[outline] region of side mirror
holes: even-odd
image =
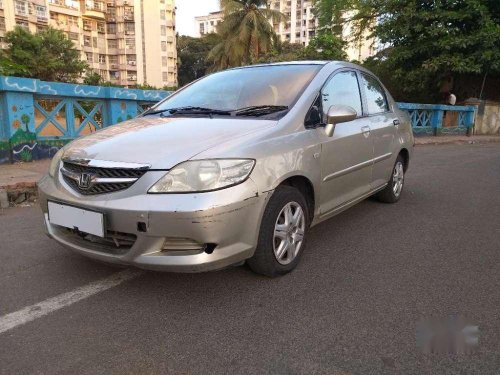
[[[352,107],[343,105],[332,105],[329,109],[327,115],[327,124],[325,127],[325,132],[328,137],[332,137],[335,129],[335,125],[339,123],[352,121],[357,118],[357,112]]]

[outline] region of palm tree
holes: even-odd
[[[278,38],[272,26],[286,20],[285,15],[278,11],[271,9],[268,0],[220,0],[220,6],[223,11],[224,21],[218,25],[217,32],[222,37],[222,41],[212,49],[208,57],[214,64],[214,70],[223,69],[232,66],[239,66],[245,64],[250,64],[258,60],[259,57],[269,51],[278,42]]]

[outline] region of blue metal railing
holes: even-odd
[[[49,82],[25,78],[0,76],[0,164],[12,161],[27,161],[50,157],[61,147],[72,139],[91,133],[100,129],[132,118],[143,112],[147,108],[169,95],[168,91],[130,89]]]
[[[408,112],[411,120],[413,130],[416,135],[462,134],[471,134],[471,130],[474,125],[475,111],[475,106],[462,106],[440,105],[428,104],[406,103],[397,103],[399,108]]]

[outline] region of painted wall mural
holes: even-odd
[[[58,150],[73,139],[90,134],[102,128],[134,118],[144,110],[168,96],[170,92],[165,91],[129,89],[69,84],[14,77],[0,77],[0,164],[19,161],[28,162],[34,160],[52,157]]]

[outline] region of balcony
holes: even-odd
[[[102,4],[100,3],[94,3],[94,6],[89,6],[85,7],[85,9],[82,15],[82,16],[91,18],[95,19],[104,20],[106,19],[106,15],[104,11],[104,6],[102,5],[97,6],[97,4]]]
[[[169,43],[173,43],[175,40],[176,39],[172,36],[168,36],[167,38],[167,42]]]

